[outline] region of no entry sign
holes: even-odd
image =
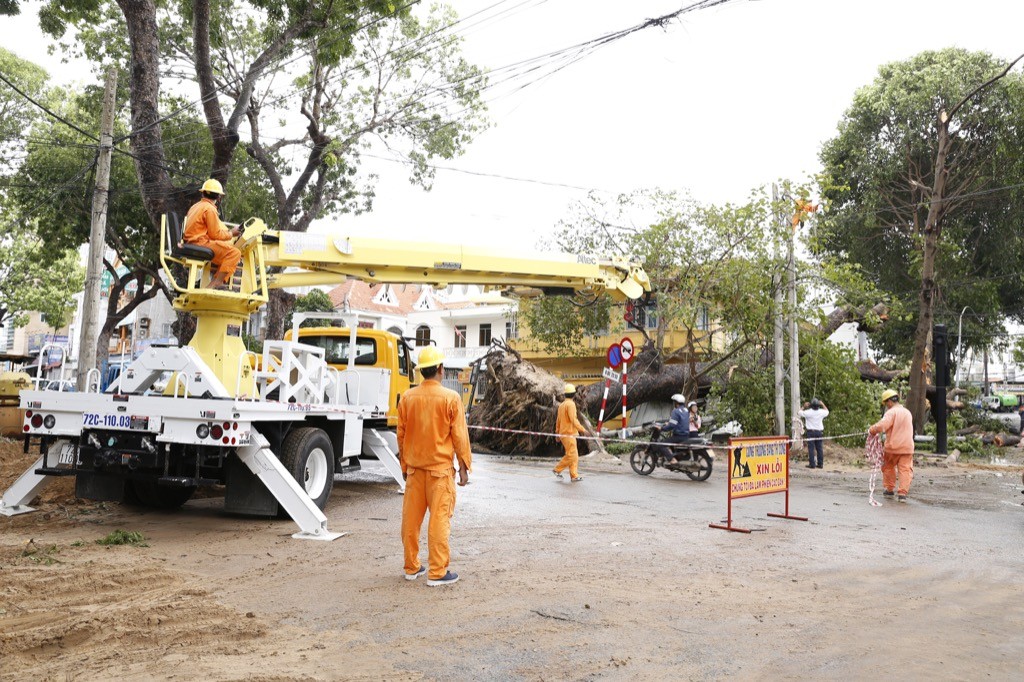
[[[623,362],[627,362],[631,361],[634,355],[634,348],[633,343],[629,337],[621,339],[623,340],[619,343],[622,360]]]

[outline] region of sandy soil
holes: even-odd
[[[1018,466],[918,466],[912,505],[865,506],[865,474],[856,451],[829,448],[824,472],[792,469],[807,523],[765,521],[763,511],[779,501],[745,501],[743,514],[756,532],[748,536],[707,529],[724,514],[724,474],[719,468],[706,484],[693,484],[660,470],[644,479],[613,463],[586,461],[583,484],[550,481],[549,464],[481,457],[471,485],[460,497],[453,535],[453,569],[464,572],[460,585],[434,589],[401,579],[400,497],[386,478],[369,474],[337,484],[327,511],[332,528],[350,533],[332,543],[294,541],[290,522],[232,518],[220,513],[217,498],[196,499],[174,514],[75,501],[70,480],[58,480],[38,501],[39,513],[0,519],[0,680],[48,679],[373,680],[460,679],[859,679],[893,675],[911,679],[1016,679],[1024,651],[1021,567],[1024,516],[1020,503]],[[12,441],[0,441],[0,490],[33,461]],[[94,541],[119,528],[144,533],[147,546],[99,546]]]

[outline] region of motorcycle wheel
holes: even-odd
[[[708,479],[712,473],[713,459],[705,452],[697,454],[695,452],[694,457],[700,467],[696,470],[684,472],[690,479],[696,481],[704,481]]]
[[[633,470],[640,475],[649,475],[655,470],[655,460],[653,455],[643,446],[637,446],[630,455],[630,463]]]

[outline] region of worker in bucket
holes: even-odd
[[[224,189],[219,181],[211,178],[205,181],[201,189],[202,198],[190,208],[186,216],[184,226],[184,242],[209,248],[214,252],[212,263],[217,269],[208,286],[214,289],[224,289],[234,273],[241,258],[241,251],[231,241],[241,233],[238,227],[227,228],[220,220],[218,212],[218,204],[225,195]]]
[[[564,449],[564,455],[552,471],[557,478],[562,479],[562,471],[568,467],[571,481],[576,482],[581,481],[583,477],[579,474],[578,465],[579,459],[576,438],[577,434],[584,434],[586,430],[579,421],[574,398],[576,391],[575,385],[566,382],[563,391],[564,398],[558,407],[555,430]]]
[[[462,400],[458,393],[442,386],[444,355],[434,346],[426,346],[419,351],[417,366],[423,378],[422,383],[404,393],[398,407],[397,435],[401,467],[406,485],[404,495],[401,532],[404,549],[404,570],[406,580],[415,580],[427,571],[419,560],[419,538],[424,515],[429,511],[427,585],[432,586],[451,585],[459,580],[458,574],[449,570],[450,556],[449,542],[451,518],[455,507],[455,478],[458,474],[458,486],[465,486],[469,481],[468,475],[471,470],[471,455],[468,430]]]
[[[906,502],[913,475],[914,433],[912,415],[910,411],[899,403],[899,394],[895,391],[890,389],[882,392],[881,399],[886,411],[882,419],[869,428],[869,433],[874,434],[885,433],[882,468],[884,491],[884,497],[893,497],[896,486],[898,470],[899,487],[895,493],[899,502]]]

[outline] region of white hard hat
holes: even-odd
[[[686,399],[684,395],[678,393],[671,396],[671,400],[675,403],[681,404],[686,403]]]
[[[698,404],[694,401],[691,401],[687,403],[687,408],[695,406]]]

